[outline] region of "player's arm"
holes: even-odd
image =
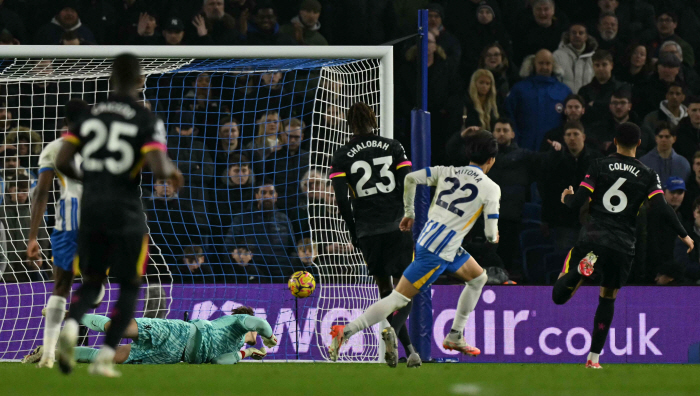
[[[655,207],[660,209],[661,217],[670,224],[678,236],[688,248],[688,253],[694,249],[694,242],[681,223],[675,211],[667,202],[661,190],[657,190],[650,194],[649,199],[650,210]]]
[[[30,218],[30,228],[27,247],[27,258],[31,260],[40,260],[40,247],[37,239],[40,227],[42,223],[44,213],[48,202],[49,192],[52,186],[55,173],[53,169],[48,167],[39,169],[39,179],[33,193]]]
[[[79,169],[74,159],[75,154],[78,152],[80,145],[78,138],[71,134],[64,134],[64,139],[59,150],[56,157],[55,164],[57,170],[69,178],[82,181],[83,175],[82,170]]]
[[[498,222],[500,206],[500,200],[501,194],[500,189],[496,184],[494,191],[490,195],[484,205],[484,209],[485,235],[488,241],[495,244],[499,242]]]
[[[581,207],[589,201],[592,194],[594,192],[597,178],[597,162],[593,162],[589,167],[589,169],[584,179],[580,184],[578,189],[575,194],[572,186],[562,192],[561,197],[561,202],[570,208],[574,208],[576,212],[580,211]]]
[[[156,179],[168,179],[172,184],[174,189],[177,191],[184,185],[184,177],[178,169],[163,150],[158,149],[154,149],[145,152],[145,157],[146,163],[153,173]]]
[[[212,359],[211,363],[213,364],[230,365],[238,363],[241,360],[247,358],[251,358],[255,360],[261,360],[268,354],[264,347],[260,349],[254,348],[248,348],[244,350],[236,352],[232,352],[220,355]]]
[[[408,173],[404,179],[404,194],[403,198],[404,204],[404,217],[401,222],[400,227],[401,231],[411,231],[412,229],[415,217],[415,211],[414,206],[416,189],[418,184],[431,186],[436,185],[437,177],[441,167],[431,167]]]
[[[348,230],[351,236],[351,241],[357,248],[358,244],[356,233],[356,228],[351,203],[348,197],[349,191],[348,181],[344,172],[333,172],[330,176],[338,208],[341,216],[345,222],[348,228]]]

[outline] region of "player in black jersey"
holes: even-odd
[[[679,237],[692,251],[694,243],[681,224],[673,209],[666,203],[658,175],[635,158],[636,149],[642,141],[639,127],[631,123],[623,123],[618,126],[615,139],[618,153],[594,160],[575,194],[571,186],[562,193],[561,202],[572,208],[579,208],[590,200],[589,206],[590,220],[581,230],[577,244],[568,254],[562,272],[553,289],[553,299],[556,304],[565,304],[587,279],[599,281],[601,286],[598,306],[595,315],[591,346],[586,365],[590,368],[601,368],[598,359],[604,345],[613,316],[615,299],[618,291],[626,282],[631,268],[635,245],[636,218],[640,207],[648,198],[650,205],[659,206]]]
[[[133,316],[141,280],[148,258],[148,238],[146,220],[141,203],[140,172],[143,165],[148,164],[156,179],[169,179],[176,190],[183,185],[183,177],[167,156],[164,124],[138,102],[138,88],[143,83],[139,60],[130,54],[122,54],[115,58],[112,66],[111,81],[113,89],[108,101],[96,104],[84,118],[73,124],[71,130],[64,134],[64,142],[57,156],[56,165],[59,171],[69,177],[83,181],[83,194],[81,206],[77,261],[84,278],[83,283],[71,302],[71,311],[59,338],[58,361],[63,373],[70,373],[74,365],[73,350],[77,340],[78,324],[99,293],[107,269],[120,285],[120,294],[112,314],[112,327],[107,331],[104,345],[89,369],[89,373],[107,376],[119,376],[112,363],[116,347]],[[82,169],[76,169],[73,157],[78,151],[83,155]]]
[[[407,160],[402,145],[395,140],[378,136],[373,133],[377,126],[375,114],[367,104],[359,102],[352,105],[348,111],[347,120],[353,135],[350,141],[334,153],[330,175],[341,215],[346,222],[354,246],[359,247],[367,264],[369,274],[373,276],[378,286],[381,298],[388,296],[393,291],[392,278],[397,282],[412,260],[413,243],[411,234],[400,231],[399,225],[404,215],[403,202],[403,183],[406,175],[411,172],[411,162]],[[408,367],[419,367],[422,361],[411,344],[405,324],[411,308],[411,303],[389,318],[391,326],[383,329],[382,336],[386,344],[385,356],[388,366],[395,367],[398,362],[396,333],[408,355]],[[353,199],[348,199],[348,187]]]

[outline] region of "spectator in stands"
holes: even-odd
[[[0,2],[0,23],[4,28],[0,30],[7,31],[17,42],[17,44],[29,44],[28,37],[24,22],[20,16],[14,11],[7,8],[3,2]]]
[[[182,106],[183,110],[193,111],[195,115],[196,124],[203,126],[203,136],[209,141],[214,142],[218,134],[218,122],[221,114],[227,114],[231,111],[229,103],[223,100],[219,89],[213,88],[211,80],[213,76],[209,73],[205,72],[197,75],[195,80],[192,83],[193,88],[187,91],[184,95]]]
[[[326,174],[317,170],[308,170],[302,177],[299,184],[300,191],[299,202],[297,206],[289,208],[288,213],[290,218],[296,239],[311,237],[311,228],[320,232],[314,235],[316,241],[323,243],[323,249],[326,250],[326,244],[330,243],[332,240],[328,234],[334,227],[328,222],[329,214],[327,211],[329,205],[335,205],[331,196],[331,187]],[[308,223],[311,216],[313,224]]]
[[[303,132],[305,129],[305,124],[300,120],[295,118],[283,122],[282,131],[278,134],[279,144],[279,149],[271,154],[267,159],[265,169],[266,172],[272,172],[274,175],[273,181],[276,186],[278,194],[282,197],[282,205],[286,207],[296,206],[298,197],[295,195],[299,188],[299,182],[308,168],[309,160],[309,155],[308,151],[301,148],[301,143],[303,139]]]
[[[444,151],[445,145],[452,132],[458,130],[460,126],[460,117],[463,113],[462,88],[460,78],[452,63],[448,62],[444,50],[438,46],[434,35],[428,32],[428,44],[428,110],[431,114],[431,131],[435,131],[431,135],[432,157],[433,164],[441,164],[444,159]],[[396,106],[400,113],[408,117],[415,104],[417,86],[413,83],[395,84]],[[398,81],[417,82],[416,65],[418,61],[418,46],[412,46],[406,53],[407,62],[401,65],[398,73],[399,77]],[[409,131],[402,131],[406,136],[410,136]],[[411,122],[406,122],[407,128]]]
[[[254,158],[264,159],[272,153],[280,149],[278,138],[278,134],[281,132],[282,128],[278,112],[275,110],[270,110],[261,114],[256,121],[256,127],[257,131],[254,139],[244,147],[246,154],[251,153]],[[270,171],[266,169],[265,172]]]
[[[558,81],[555,75],[561,75],[561,70],[555,62],[550,51],[542,48],[536,55],[528,57],[523,63],[520,74],[524,79],[514,86],[505,103],[505,111],[514,122],[516,129],[516,138],[520,147],[535,151],[539,148],[547,131],[561,124],[561,114],[564,109],[563,101],[571,92],[570,88]],[[535,3],[540,5],[549,3],[545,2]]]
[[[20,126],[11,129],[9,133],[5,137],[5,144],[16,146],[19,160],[19,165],[30,172],[35,173],[38,169],[38,161],[43,145],[42,139],[40,134],[24,126]]]
[[[64,4],[59,6],[56,14],[51,22],[41,27],[36,33],[34,40],[35,44],[59,44],[62,35],[66,31],[74,31],[79,38],[88,42],[93,43],[97,42],[91,30],[86,26],[82,24],[78,14],[78,2],[74,0],[67,1],[59,2]]]
[[[490,71],[494,77],[497,94],[497,104],[499,109],[502,109],[506,98],[510,92],[511,88],[519,79],[518,73],[515,67],[510,62],[507,54],[503,48],[499,43],[493,43],[485,47],[480,56],[478,67],[481,69],[485,69]]]
[[[212,269],[206,261],[206,257],[201,246],[195,246],[186,246],[184,249],[184,255],[182,259],[182,265],[177,266],[180,274],[182,283],[213,283]]]
[[[394,5],[395,1],[387,0],[334,0],[328,10],[328,18],[324,25],[326,30],[322,32],[328,41],[334,45],[379,45],[395,38],[397,23]]]
[[[677,138],[674,147],[675,151],[687,159],[692,162],[695,154],[700,148],[700,97],[692,96],[687,98],[687,105],[688,117],[682,119],[677,126]]]
[[[191,205],[180,197],[167,180],[154,180],[152,195],[143,201],[151,237],[160,250],[166,262],[174,273],[180,273],[179,268],[181,264],[185,247],[201,243],[201,236],[209,234],[207,222],[197,221]]]
[[[612,95],[609,104],[609,111],[597,121],[592,124],[588,131],[587,136],[591,143],[595,145],[596,149],[604,153],[607,153],[614,149],[613,140],[614,140],[617,126],[625,122],[630,122],[640,126],[640,120],[636,112],[632,111],[633,107],[632,102],[632,94],[627,86],[617,89]],[[637,150],[637,156],[641,156],[653,148],[654,144],[654,139],[650,136],[646,136],[642,134],[642,143]]]
[[[210,154],[205,148],[202,138],[198,136],[199,130],[194,124],[194,115],[190,112],[183,112],[178,115],[171,126],[171,134],[168,138],[168,153],[184,176],[186,181],[186,187],[181,190],[181,199],[189,201],[199,219],[199,223],[206,224],[205,216],[207,212],[206,206],[213,201],[212,192],[215,180],[215,166]]]
[[[259,282],[284,282],[292,272],[290,256],[295,249],[292,230],[289,219],[285,213],[276,208],[276,204],[278,196],[275,187],[272,183],[267,182],[258,187],[252,209],[234,217],[232,226],[226,238],[227,252],[237,265],[236,272],[240,274],[242,272],[247,276],[259,277]]]
[[[280,31],[276,13],[271,2],[265,0],[259,2],[256,6],[252,22],[248,23],[245,39],[245,44],[250,45],[294,45],[296,43],[293,37]]]
[[[322,7],[318,0],[304,0],[301,4],[298,15],[292,18],[291,22],[279,28],[281,33],[294,38],[297,45],[328,45],[327,41],[319,31],[321,26],[319,19]]]
[[[240,42],[239,38],[241,33],[236,27],[236,21],[230,14],[226,13],[224,8],[225,4],[224,0],[204,0],[201,13],[195,16],[192,23],[196,29],[196,37],[192,42],[201,45],[234,45]]]
[[[625,44],[619,35],[619,25],[617,16],[612,12],[604,12],[599,16],[595,36],[598,43],[598,49],[607,50],[612,56],[615,59],[622,54]]]
[[[497,103],[497,95],[494,77],[490,71],[483,69],[478,69],[473,73],[464,103],[463,122],[463,127],[476,126],[486,130],[492,130],[499,115]]]
[[[447,30],[443,24],[443,22],[445,15],[443,6],[438,3],[431,3],[427,5],[429,30],[436,38],[436,44],[444,49],[448,61],[453,64],[454,70],[460,70],[459,67],[462,55],[462,50],[461,45],[457,37]]]
[[[131,39],[131,43],[137,45],[162,45],[162,39],[160,33],[157,29],[158,24],[156,16],[143,11],[139,16],[137,27],[137,35]]]
[[[294,100],[298,100],[299,102],[303,102],[307,100],[302,94],[296,97],[294,92],[286,88],[294,83],[285,85],[282,72],[267,72],[260,75],[259,82],[256,93],[256,109],[280,109],[280,112],[284,114],[283,118],[287,118],[301,113],[301,112]],[[297,76],[301,79],[306,78],[299,75]]]
[[[581,23],[574,23],[569,27],[568,31],[563,34],[562,39],[558,49],[553,53],[554,61],[563,71],[563,81],[575,94],[583,86],[587,84],[592,80],[594,75],[592,63],[592,57],[598,46],[597,42],[594,37],[588,35],[586,26]]]
[[[682,181],[687,179],[691,172],[691,168],[688,160],[674,151],[673,146],[676,140],[676,130],[666,122],[662,122],[655,128],[655,135],[656,147],[640,158],[641,162],[656,172],[659,176],[661,180],[667,180],[671,177],[675,177]]]
[[[318,245],[314,243],[311,238],[302,238],[297,241],[296,254],[292,263],[295,271],[305,271],[309,272],[318,280]]]
[[[87,45],[88,43],[83,40],[74,33],[76,32],[71,31],[67,31],[62,34],[60,41],[60,45]]]
[[[583,97],[577,94],[570,94],[565,98],[564,103],[563,123],[547,132],[540,146],[540,151],[544,152],[549,150],[552,145],[551,142],[557,142],[562,146],[564,143],[564,125],[570,122],[583,122],[583,119],[586,112],[586,103]]]
[[[571,186],[578,186],[585,176],[592,161],[601,156],[598,152],[588,149],[585,144],[586,136],[583,125],[576,121],[565,124],[565,149],[558,151],[551,151],[545,159],[543,169],[545,170],[538,185],[542,199],[542,229],[544,234],[553,236],[557,249],[561,251],[569,250],[575,243],[581,224],[579,212],[573,211],[561,202],[561,192]]]
[[[7,253],[9,261],[15,273],[26,273],[29,279],[17,276],[17,281],[42,281],[49,278],[49,265],[42,259],[34,261],[27,261],[25,255],[30,226],[30,204],[29,200],[30,182],[29,178],[23,174],[19,174],[11,180],[5,179],[5,197],[4,202],[0,209],[0,220],[3,221],[8,234]],[[50,250],[48,243],[49,238],[45,227],[40,227],[38,240],[45,257],[51,257]]]
[[[688,253],[687,248],[683,248],[683,244],[676,240],[674,251],[674,261],[683,269],[684,273],[688,280],[696,284],[700,279],[700,253],[696,248]],[[695,243],[696,241],[700,243],[700,196],[692,202],[692,215],[691,219],[686,221],[684,225],[689,235]]]
[[[184,24],[178,17],[173,17],[166,20],[165,24],[162,31],[163,39],[165,45],[181,45],[185,44],[184,39],[185,35]]]
[[[13,120],[13,114],[12,109],[8,108],[7,102],[5,98],[0,98],[0,135],[4,136],[17,124]]]
[[[668,221],[665,221],[661,208],[652,205],[647,212],[647,229],[653,231],[653,237],[647,239],[647,283],[654,282],[658,285],[668,285],[672,283],[683,283],[685,269],[681,263],[674,260],[674,249],[676,236]],[[668,203],[678,215],[678,211],[685,194],[685,183],[682,178],[670,177],[664,181],[664,197]]]
[[[4,223],[0,220],[0,280],[3,280],[3,273],[5,273],[9,263],[9,260],[7,256],[8,249],[7,240],[7,236],[5,227]],[[9,281],[8,279],[4,279],[5,282]]]
[[[561,19],[555,16],[555,5],[553,0],[534,0],[532,3],[532,14],[533,18],[526,21],[518,34],[514,35],[514,46],[515,52],[514,59],[516,63],[522,62],[526,63],[525,57],[542,49],[554,51],[559,47],[562,35],[566,30],[568,26],[562,23]]]
[[[673,41],[666,41],[659,47],[659,56],[663,56],[665,54],[670,54],[678,58],[681,62],[678,78],[680,80],[693,92],[700,92],[700,78],[695,70],[685,63],[684,60],[682,47],[677,43]]]
[[[654,69],[649,52],[646,46],[639,44],[632,44],[626,50],[621,63],[621,67],[615,69],[617,78],[622,81],[634,85],[642,84],[649,79]]]
[[[614,92],[628,85],[619,81],[612,75],[613,67],[613,56],[607,50],[597,50],[592,57],[592,62],[594,77],[590,83],[580,88],[579,93],[585,100],[590,110],[588,116],[591,119],[595,120],[605,115],[608,111],[610,100]]]
[[[27,177],[30,181],[31,189],[35,186],[37,178],[35,173],[31,171],[31,170],[21,166],[19,157],[17,147],[13,145],[4,145],[2,152],[4,155],[4,160],[1,178],[6,181],[16,179],[21,176]]]
[[[505,50],[507,54],[513,54],[513,49],[511,39],[500,19],[496,17],[494,9],[496,1],[492,0],[483,0],[478,3],[475,13],[465,22],[472,25],[472,31],[468,40],[462,42],[462,59],[461,63],[462,69],[461,74],[467,79],[477,66],[479,56],[485,47],[497,41]]]
[[[686,181],[686,193],[683,202],[679,211],[682,217],[685,221],[689,221],[693,219],[693,204],[697,198],[700,198],[700,151],[697,151],[691,161],[692,171]]]
[[[687,108],[683,103],[686,97],[682,84],[675,82],[669,85],[665,100],[661,101],[658,109],[649,113],[645,116],[642,128],[652,131],[656,130],[660,123],[668,123],[671,128],[675,128],[683,118],[688,116]]]
[[[217,143],[215,149],[215,158],[216,166],[215,173],[217,177],[224,176],[225,178],[230,162],[230,158],[232,155],[241,153],[240,144],[240,128],[237,120],[227,115],[221,118]]]
[[[684,58],[684,62],[693,67],[695,63],[694,52],[691,46],[684,40],[675,33],[675,31],[678,25],[678,16],[673,11],[663,11],[657,15],[656,21],[657,31],[656,37],[650,40],[647,44],[652,51],[652,58],[659,58],[659,51],[661,44],[667,41],[673,41],[679,44],[683,50]]]
[[[217,189],[217,196],[218,216],[221,218],[216,223],[226,228],[232,223],[233,216],[240,214],[249,209],[253,202],[255,179],[253,168],[248,157],[237,153],[230,156],[228,168],[226,172],[220,179],[221,181]]]

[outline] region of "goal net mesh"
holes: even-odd
[[[331,326],[351,321],[378,298],[378,292],[367,272],[360,252],[351,245],[345,225],[339,215],[328,176],[333,152],[349,140],[350,134],[345,121],[346,110],[357,100],[368,103],[380,119],[380,60],[374,59],[142,59],[144,78],[142,101],[166,123],[168,152],[186,178],[186,187],[177,193],[146,171],[141,176],[143,203],[151,237],[150,257],[135,317],[213,320],[242,305],[253,307],[257,316],[266,317],[281,344],[269,350],[268,359],[295,360],[326,360]],[[60,136],[63,129],[64,105],[72,98],[81,98],[92,104],[108,99],[111,59],[32,59],[0,60],[0,128],[2,132],[0,228],[0,360],[18,360],[42,343],[44,322],[41,312],[53,289],[50,240],[58,196],[58,181],[54,185],[39,236],[43,260],[30,263],[26,257],[32,191],[38,178],[38,160],[42,147]],[[376,326],[343,347],[341,359],[352,361],[378,361],[380,336]],[[316,290],[309,298],[295,299],[286,287],[289,276],[296,271],[309,271],[316,278]],[[107,283],[105,299],[93,313],[109,315],[118,295],[118,286]],[[87,346],[100,346],[103,337],[84,328],[80,342]],[[81,284],[78,276],[73,291]]]

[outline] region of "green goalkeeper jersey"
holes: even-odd
[[[195,341],[194,355],[189,357],[188,362],[198,364],[205,363],[209,363],[214,359],[222,355],[240,351],[244,344],[244,338],[247,332],[252,331],[256,331],[261,335],[267,337],[272,337],[272,330],[269,324],[263,319],[243,314],[241,315],[235,315],[223,316],[212,321],[195,319],[190,322],[196,326],[198,330]]]

